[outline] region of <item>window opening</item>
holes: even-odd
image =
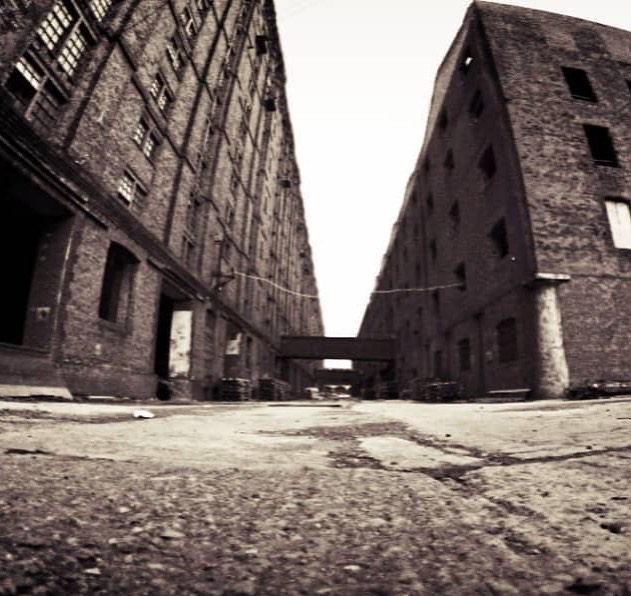
[[[120,245],[112,243],[108,251],[103,277],[99,308],[99,318],[115,323],[120,321],[129,304],[132,282],[133,267],[138,261],[132,253]]]
[[[167,57],[175,72],[178,73],[184,64],[184,60],[182,48],[176,35],[171,36],[167,42],[166,49],[166,53]]]
[[[616,152],[608,128],[600,126],[584,124],[583,126],[593,160],[598,165],[602,165],[614,167],[618,167],[619,165]]]
[[[518,352],[517,331],[516,320],[513,318],[509,318],[501,321],[496,327],[499,362],[510,362],[518,359]]]
[[[480,90],[477,90],[474,95],[469,105],[469,112],[475,119],[479,119],[485,107]]]
[[[443,378],[443,355],[441,350],[437,350],[434,354],[434,376],[437,378]]]
[[[44,84],[30,112],[30,117],[34,124],[41,126],[44,130],[49,129],[53,125],[58,114],[66,100],[59,90],[49,81]]]
[[[489,234],[489,237],[491,241],[493,250],[498,257],[502,258],[508,255],[509,251],[509,247],[506,227],[504,218],[501,218],[492,228]]]
[[[150,93],[155,100],[159,109],[164,113],[173,100],[172,96],[161,73],[158,72],[155,76],[150,89]]]
[[[135,204],[139,207],[143,205],[147,194],[139,181],[131,171],[125,169],[125,171],[119,182],[117,192],[119,197],[128,205]]]
[[[459,363],[460,371],[467,371],[471,369],[471,351],[470,340],[466,338],[459,341],[458,345]]]
[[[90,0],[89,6],[93,14],[97,21],[101,22],[105,17],[108,11],[113,4],[113,0]]]
[[[145,156],[149,159],[153,159],[155,152],[160,141],[159,138],[155,133],[152,128],[147,122],[145,118],[141,118],[138,123],[133,133],[132,138]]]
[[[596,102],[597,99],[590,82],[587,73],[582,69],[567,67],[561,67],[561,69],[572,97],[574,98],[592,102]]]
[[[455,165],[454,159],[453,152],[450,148],[446,154],[446,155],[443,166],[448,170],[451,171],[454,169]]]
[[[443,110],[441,110],[439,118],[439,122],[438,122],[440,130],[444,132],[446,129],[448,125],[448,116],[447,112],[444,108]]]
[[[211,1],[212,0],[196,0],[196,5],[200,16],[204,16],[208,11],[210,9]]]
[[[452,226],[453,231],[456,232],[458,231],[460,223],[460,210],[458,201],[455,201],[449,211],[449,215]]]
[[[491,179],[497,171],[496,162],[492,146],[489,145],[485,150],[482,155],[479,161],[478,166],[482,172],[484,177],[487,181]]]
[[[460,263],[454,271],[459,288],[460,291],[464,291],[467,289],[467,285],[466,268],[464,263]]]
[[[58,59],[59,64],[62,69],[68,76],[72,76],[75,72],[81,58],[87,47],[87,40],[80,28],[77,28],[69,37],[61,50]]]
[[[65,5],[62,0],[57,0],[48,14],[37,30],[37,34],[48,50],[53,51],[65,32],[71,25],[73,21],[73,16]]]
[[[472,54],[468,47],[465,52],[461,61],[460,68],[463,73],[468,73],[474,61]]]
[[[192,14],[189,8],[187,6],[181,14],[181,20],[184,30],[186,34],[189,39],[193,39],[197,34],[197,30],[195,22]]]
[[[435,261],[437,257],[437,245],[435,240],[431,240],[429,246],[430,250],[430,254],[433,261]]]
[[[631,214],[629,202],[627,200],[614,198],[606,198],[605,205],[610,227],[613,243],[616,248],[631,249]]]
[[[268,40],[267,36],[263,35],[257,35],[255,38],[256,55],[261,56],[267,53],[267,46]]]
[[[34,64],[28,59],[22,56],[17,63],[7,82],[6,87],[23,107],[27,107],[40,88],[44,79],[44,73]]]
[[[432,294],[432,300],[433,304],[434,312],[436,315],[440,314],[440,295],[438,290],[435,290]]]

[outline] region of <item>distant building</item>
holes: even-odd
[[[140,2],[136,0],[9,0],[0,7],[0,229],[3,306],[0,312],[0,395],[68,394],[155,396],[159,378],[175,398],[211,398],[223,376],[248,380],[283,378],[296,388],[311,384],[314,363],[283,364],[275,359],[280,335],[322,335],[322,324],[286,99],[284,68],[271,0],[175,0],[167,2]]]
[[[435,377],[458,380],[470,396],[511,389],[528,389],[537,397],[558,397],[571,388],[602,382],[631,381],[631,32],[556,14],[484,2],[474,2],[438,71],[424,143],[376,282],[375,290],[422,289],[418,291],[373,294],[361,325],[360,337],[394,335],[398,340],[396,375],[400,389],[410,386],[413,380]],[[365,367],[364,373],[378,382],[377,368]]]

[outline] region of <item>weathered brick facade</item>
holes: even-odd
[[[291,364],[276,361],[280,335],[322,335],[322,325],[285,92],[284,70],[272,0],[116,0],[11,0],[0,9],[0,174],[5,195],[0,211],[5,287],[15,290],[0,322],[0,390],[4,393],[32,393],[155,396],[159,378],[163,395],[199,399],[217,396],[221,379],[228,376],[251,381],[255,389],[260,378],[282,378],[296,389],[310,383],[313,363]],[[283,288],[314,297],[306,298],[287,293]]]
[[[359,335],[395,335],[399,342],[397,377],[403,389],[417,379],[440,377],[460,381],[470,396],[511,389],[527,389],[539,397],[562,396],[569,389],[594,383],[631,381],[631,312],[628,298],[631,293],[631,220],[629,216],[631,181],[631,33],[574,18],[493,3],[475,2],[470,6],[462,26],[438,72],[425,139],[376,284],[376,290],[415,288],[423,291],[372,294]],[[366,369],[366,374],[377,378],[377,369]]]

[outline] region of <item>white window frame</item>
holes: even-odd
[[[179,73],[184,65],[184,53],[176,32],[167,40],[166,51],[167,57],[171,65],[176,73]]]
[[[607,198],[605,201],[605,206],[613,242],[614,246],[621,249],[631,249],[631,208],[628,200],[617,198]]]
[[[72,15],[62,0],[57,0],[48,14],[37,29],[37,35],[45,46],[52,52],[56,47],[65,34],[68,29],[72,27],[74,22],[77,20],[75,15]]]
[[[91,11],[97,21],[100,22],[104,19],[107,14],[113,3],[113,0],[90,0],[88,4]]]
[[[60,67],[69,77],[74,74],[82,57],[86,50],[89,42],[79,26],[77,27],[68,37],[61,50],[57,59]]]
[[[139,120],[132,135],[132,139],[143,153],[149,160],[153,159],[156,150],[161,141],[160,137],[156,132],[155,126],[149,123],[148,119],[143,115]]]
[[[161,72],[157,72],[155,76],[150,89],[150,93],[156,102],[159,109],[164,113],[170,104],[174,99],[172,94],[169,89],[165,79]]]
[[[138,179],[129,169],[126,169],[120,179],[118,184],[117,193],[123,202],[130,206],[141,196],[146,196],[147,192]]]

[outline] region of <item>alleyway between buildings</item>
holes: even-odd
[[[450,594],[631,594],[631,397],[595,401],[435,404],[400,402],[294,402],[172,405],[0,402],[0,594],[31,594],[399,595]],[[155,419],[133,418],[139,408],[151,410]]]

